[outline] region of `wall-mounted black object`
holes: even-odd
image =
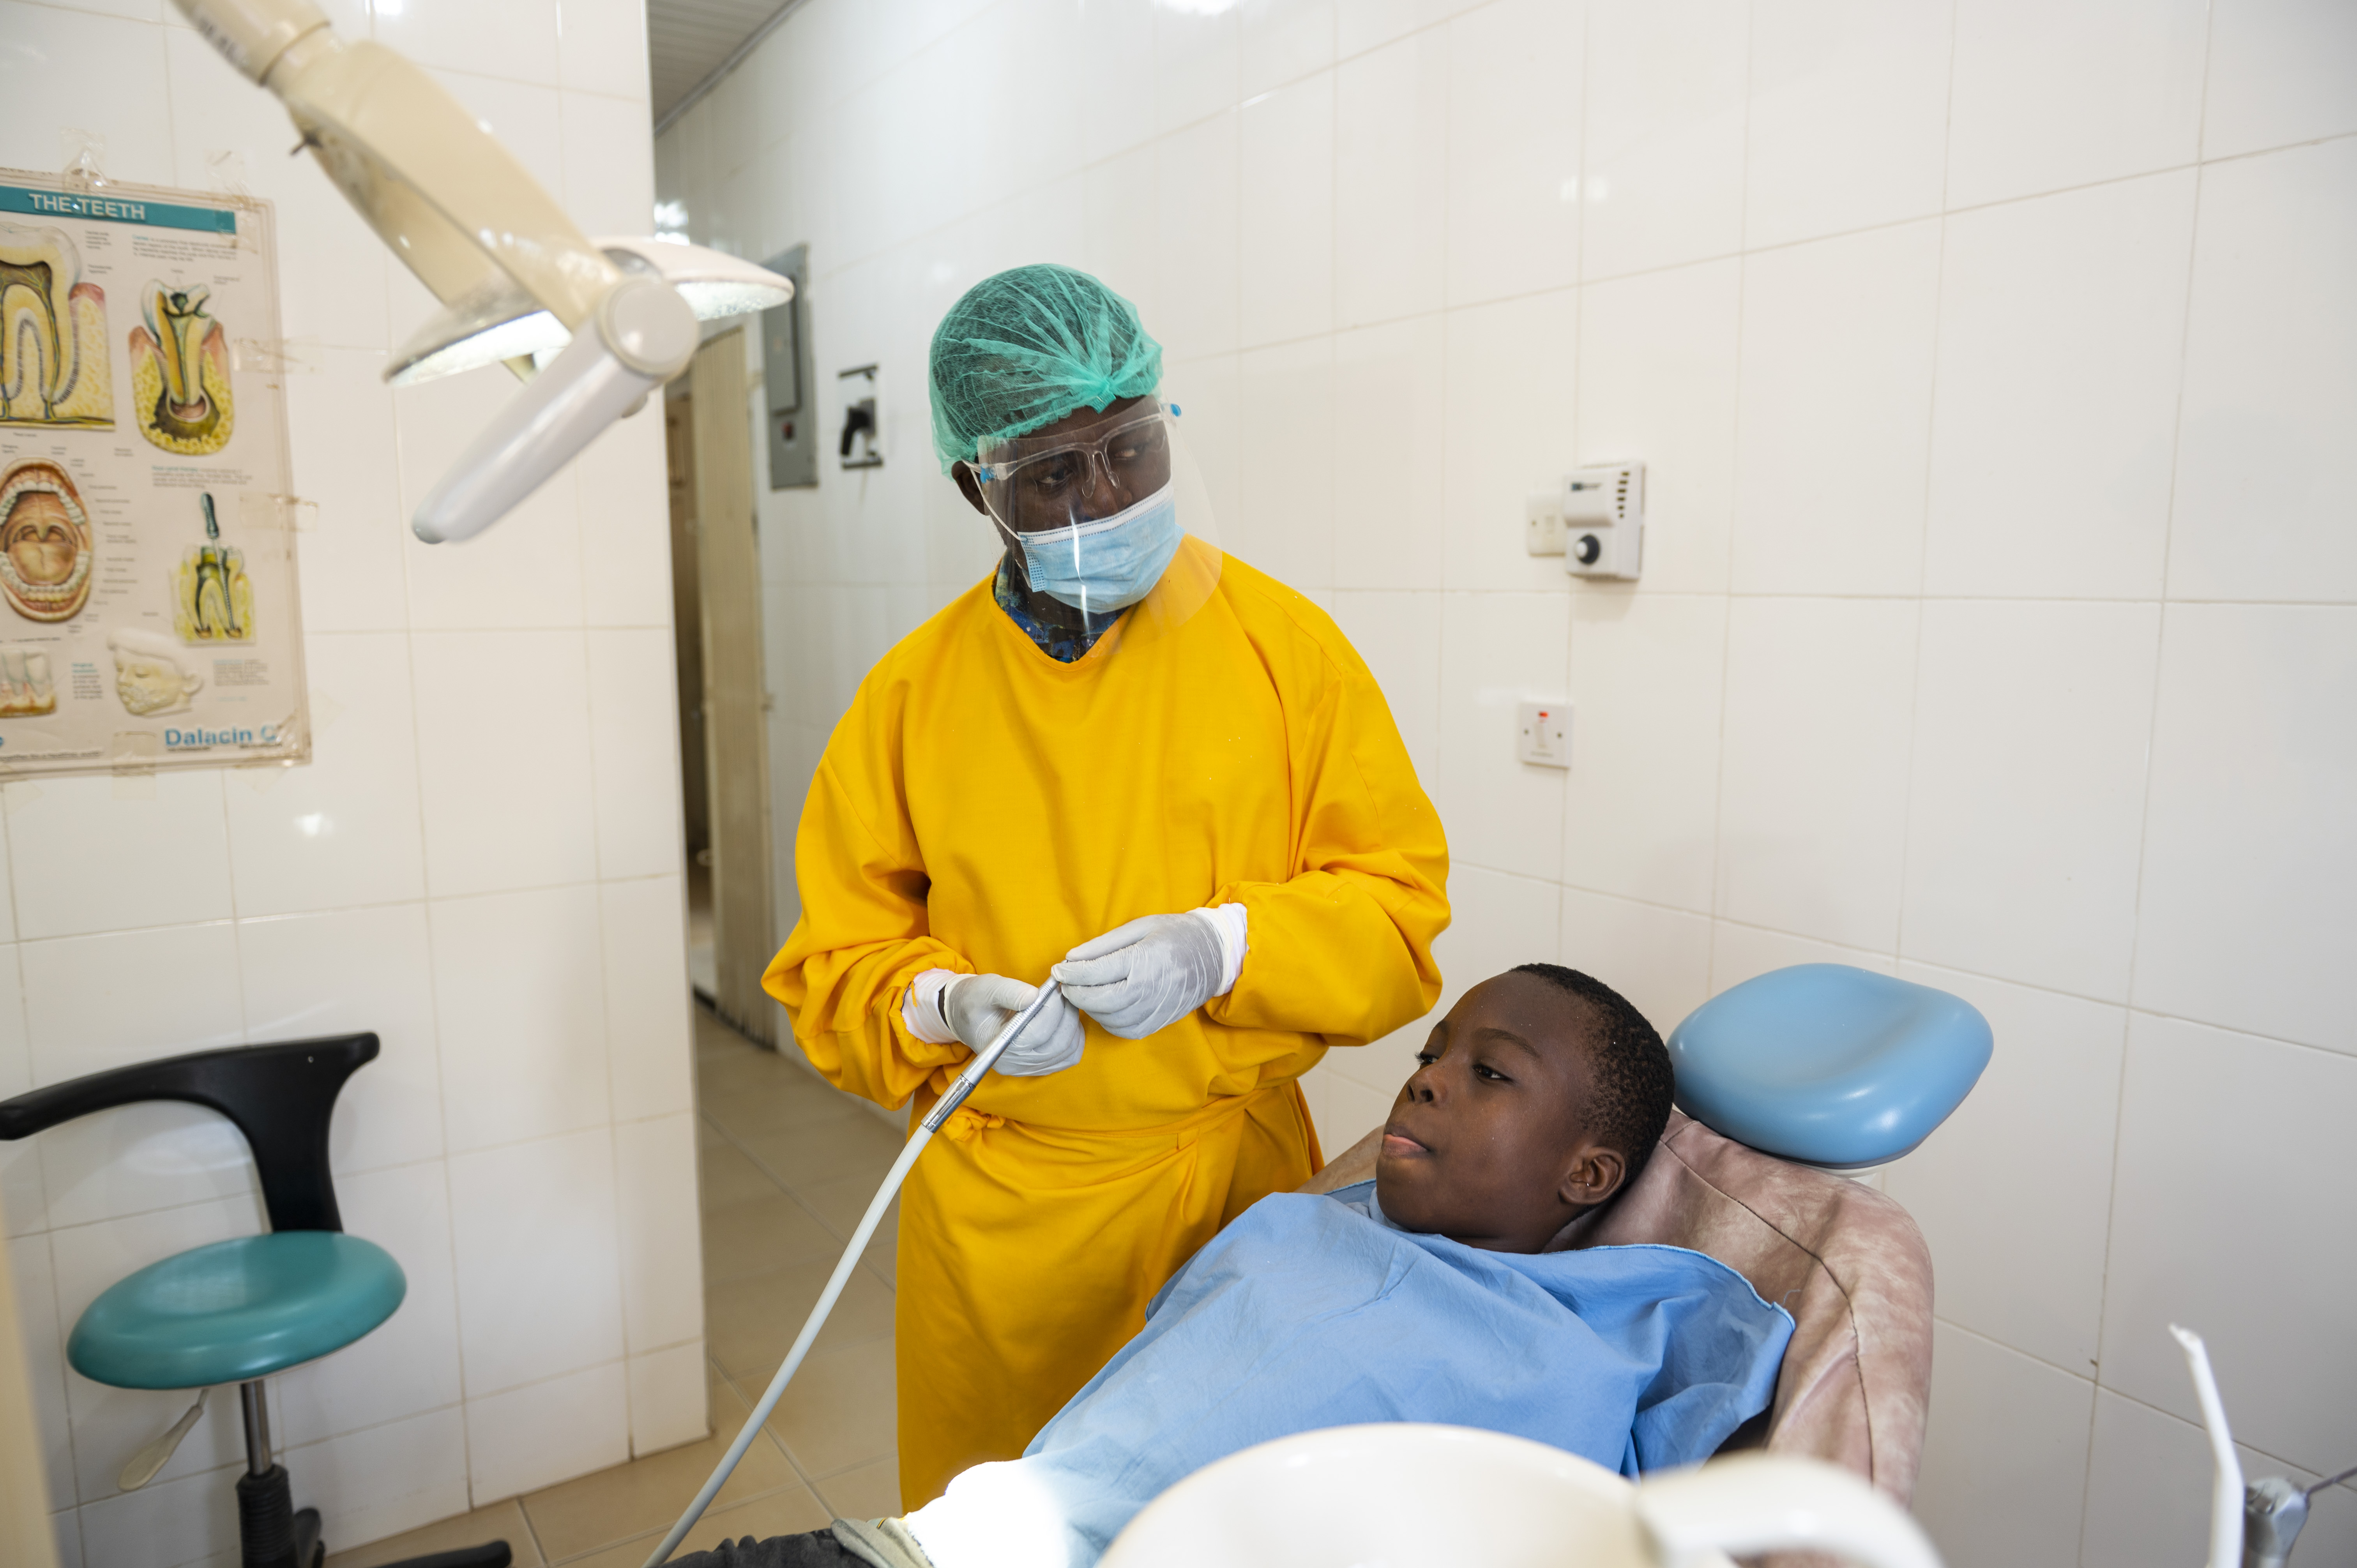
[[[880,413],[877,384],[879,366],[869,364],[839,372],[838,381],[844,412],[838,454],[845,469],[882,467]]]
[[[816,412],[806,396],[813,382],[807,281],[807,245],[796,245],[762,263],[769,269],[791,279],[795,295],[787,304],[761,312],[762,351],[767,413],[770,489],[816,487],[818,482],[817,454],[819,444]]]

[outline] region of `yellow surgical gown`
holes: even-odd
[[[902,640],[867,675],[816,768],[795,843],[802,919],[764,978],[813,1066],[839,1087],[921,1116],[971,1052],[916,1039],[900,1016],[909,983],[929,968],[1007,974],[1037,984],[1070,948],[1136,917],[1234,902],[1246,908],[1249,953],[1230,993],[1145,1040],[1113,1038],[1090,1021],[1082,1062],[1050,1077],[987,1077],[913,1169],[900,1201],[896,1326],[902,1505],[917,1508],[973,1463],[1011,1457],[1140,1326],[1150,1296],[1221,1225],[1264,1195],[1298,1186],[1323,1163],[1297,1080],[1330,1046],[1364,1044],[1426,1013],[1441,989],[1430,946],[1447,922],[1445,839],[1375,681],[1328,616],[1298,593],[1190,538],[1158,590],[1070,665],[1049,659],[997,606],[986,579]]]

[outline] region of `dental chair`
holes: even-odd
[[[375,1034],[189,1053],[93,1074],[0,1101],[0,1141],[14,1141],[97,1111],[148,1101],[183,1101],[216,1111],[238,1126],[254,1159],[270,1231],[188,1250],[135,1272],[102,1293],[80,1316],[68,1340],[68,1359],[77,1372],[100,1383],[126,1389],[199,1391],[237,1383],[242,1408],[247,1466],[237,1484],[242,1568],[317,1568],[326,1554],[317,1509],[294,1509],[288,1472],[273,1458],[264,1379],[356,1342],[391,1317],[405,1295],[405,1277],[392,1256],[371,1242],[343,1233],[328,1164],[329,1120],[337,1096],[351,1073],[380,1054]],[[411,1560],[388,1568],[507,1568],[511,1555],[505,1541]],[[129,1490],[153,1477],[202,1410],[202,1397],[178,1425],[132,1461],[121,1483]]]
[[[1796,1322],[1770,1409],[1731,1437],[1721,1453],[1754,1448],[1834,1463],[1857,1473],[1903,1507],[1910,1501],[1923,1441],[1932,1362],[1932,1285],[1930,1255],[1916,1223],[1894,1199],[1845,1175],[1889,1163],[1916,1147],[1964,1100],[1994,1048],[1988,1024],[1975,1009],[1947,993],[1847,966],[1814,963],[1770,972],[1708,1000],[1669,1035],[1679,1106],[1638,1181],[1604,1208],[1577,1223],[1571,1245],[1665,1244],[1705,1252],[1740,1272],[1765,1300],[1784,1305]],[[1307,1190],[1331,1191],[1372,1176],[1380,1128],[1329,1165]],[[1778,1568],[1797,1568],[1810,1558],[1777,1555]]]

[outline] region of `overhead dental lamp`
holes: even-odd
[[[175,0],[192,23],[239,70],[282,99],[307,145],[355,209],[445,306],[393,357],[385,379],[402,385],[500,361],[527,380],[523,388],[479,435],[417,509],[412,530],[427,543],[461,541],[481,532],[532,493],[612,423],[686,367],[701,336],[696,321],[774,307],[792,297],[788,279],[705,248],[634,238],[592,242],[492,134],[420,69],[382,45],[341,40],[311,0]]]

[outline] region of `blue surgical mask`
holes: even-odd
[[[1092,615],[1105,615],[1143,600],[1152,590],[1175,556],[1183,535],[1176,515],[1175,485],[1169,484],[1113,516],[1052,530],[1007,535],[1022,547],[1030,588]]]

